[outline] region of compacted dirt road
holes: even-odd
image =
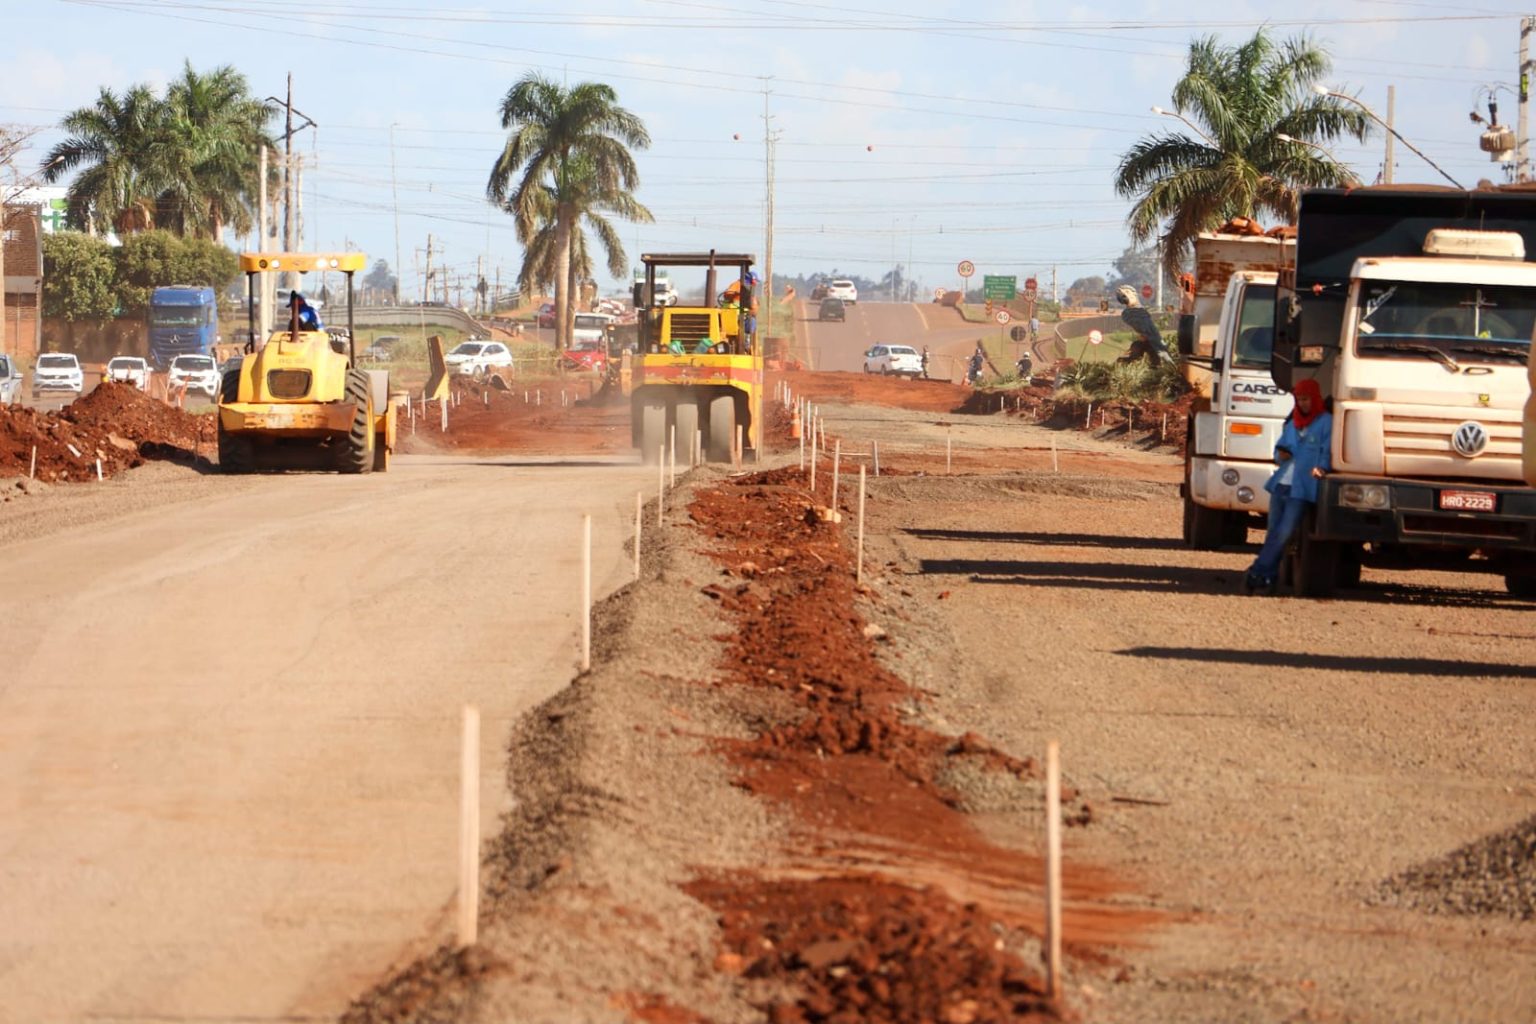
[[[503,458],[403,456],[388,475],[225,478],[158,464],[103,484],[61,485],[0,506],[0,622],[5,623],[0,677],[0,1021],[327,1020],[378,973],[431,947],[448,935],[455,882],[460,705],[475,702],[483,712],[484,826],[489,834],[508,803],[499,762],[512,719],[568,682],[575,667],[582,511],[594,514],[595,584],[600,595],[621,581],[635,492],[654,477],[613,458],[541,465]]]

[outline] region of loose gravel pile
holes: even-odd
[[[1511,828],[1479,839],[1441,858],[1413,867],[1382,884],[1377,902],[1389,905],[1411,907],[1433,913],[1504,916],[1526,921],[1536,920],[1536,815]]]

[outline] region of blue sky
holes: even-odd
[[[306,248],[359,248],[396,266],[396,209],[403,292],[412,293],[430,233],[440,263],[469,281],[480,263],[510,283],[521,257],[508,219],[482,200],[488,171],[504,137],[495,110],[508,87],[530,69],[570,81],[603,80],[646,122],[654,145],[640,156],[641,198],[657,222],[623,227],[626,248],[652,251],[714,248],[764,253],[764,91],[777,143],[775,267],[779,273],[839,270],[878,278],[900,262],[928,287],[957,284],[956,262],[971,259],[981,273],[1059,275],[1061,283],[1106,271],[1126,245],[1125,211],[1110,183],[1119,156],[1138,136],[1180,126],[1148,109],[1168,101],[1192,36],[1211,33],[1235,42],[1267,23],[1278,36],[1307,31],[1335,56],[1331,83],[1385,115],[1387,85],[1395,85],[1398,130],[1464,184],[1503,173],[1476,149],[1478,129],[1467,116],[1490,86],[1500,88],[1500,120],[1514,122],[1519,8],[1500,0],[1460,8],[1412,0],[1084,4],[975,0],[902,5],[784,0],[552,0],[416,3],[393,0],[1,0],[8,37],[25,40],[0,83],[0,124],[43,126],[21,166],[30,171],[60,135],[52,127],[67,110],[93,103],[99,89],[165,83],[188,59],[201,71],[227,63],[246,74],[256,95],[280,95],[291,70],[295,105],[320,125],[296,137],[305,158]],[[1367,146],[1338,149],[1366,182],[1375,179],[1383,156],[1380,132]],[[1399,146],[1398,181],[1440,181],[1428,166]]]

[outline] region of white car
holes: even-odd
[[[33,398],[45,391],[71,391],[79,395],[83,390],[83,371],[75,354],[47,353],[39,356],[34,369],[32,385]]]
[[[0,406],[15,403],[19,398],[23,382],[23,376],[17,365],[11,356],[0,353]]]
[[[512,354],[505,344],[484,339],[469,339],[459,344],[445,356],[445,363],[450,374],[459,374],[480,377],[492,369],[510,369],[513,365]]]
[[[830,281],[826,295],[840,299],[847,304],[857,304],[858,298],[857,288],[852,280],[842,279]]]
[[[168,370],[168,388],[174,393],[176,389],[183,388],[188,392],[199,392],[207,395],[209,399],[217,398],[220,386],[220,377],[217,364],[210,355],[183,354],[173,358]]]
[[[106,367],[106,380],[129,384],[142,391],[148,390],[150,371],[147,361],[141,357],[117,356],[110,360]]]
[[[874,373],[904,375],[914,378],[921,376],[923,371],[921,354],[911,346],[899,345],[876,345],[865,353],[864,373]]]

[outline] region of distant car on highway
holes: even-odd
[[[834,320],[839,321],[846,321],[846,306],[842,299],[828,296],[821,301],[818,312],[818,321],[825,321]]]
[[[105,377],[110,381],[129,384],[142,391],[147,391],[149,382],[150,369],[146,360],[140,357],[126,356],[116,356],[107,363]]]
[[[70,353],[47,353],[39,356],[35,365],[31,390],[34,398],[44,391],[70,391],[78,394],[83,391],[83,370],[76,356]]]
[[[401,337],[397,335],[380,335],[374,339],[371,345],[360,354],[361,358],[376,362],[390,362],[393,358],[393,347],[400,342]]]
[[[593,371],[600,374],[605,371],[608,358],[605,341],[583,340],[574,343],[572,347],[562,354],[562,360],[567,370],[574,371]]]
[[[880,373],[884,375],[902,375],[914,378],[921,376],[923,371],[921,354],[915,349],[904,345],[876,345],[865,353],[864,373]]]
[[[828,285],[824,282],[818,282],[812,289],[809,295],[810,301],[819,301],[827,297],[828,291]]]
[[[536,315],[536,325],[540,328],[551,328],[555,326],[556,308],[553,303],[544,303],[539,308]]]
[[[23,375],[12,357],[4,354],[0,354],[0,405],[12,404],[19,399],[23,381]]]
[[[218,367],[213,357],[205,355],[185,354],[173,357],[168,372],[168,388],[173,391],[178,388],[184,388],[188,392],[202,393],[212,400],[218,395],[220,383]]]
[[[837,279],[830,282],[827,295],[840,299],[850,305],[857,304],[858,298],[857,288],[853,281],[846,279]]]
[[[507,346],[501,343],[484,339],[469,339],[459,344],[445,356],[445,363],[450,373],[480,377],[492,369],[510,369],[513,365],[513,357]]]

